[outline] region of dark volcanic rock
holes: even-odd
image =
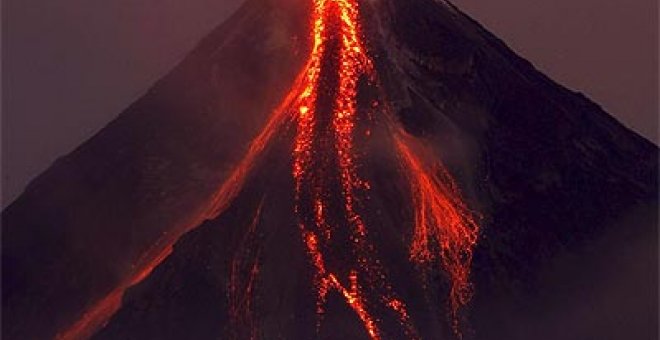
[[[268,3],[247,5],[202,41],[185,60],[97,135],[69,155],[60,159],[30,185],[23,194],[2,213],[2,279],[3,339],[48,339],[77,318],[83,308],[110,291],[145,250],[165,232],[182,227],[182,223],[203,208],[263,122],[289,88],[304,53],[294,51],[290,40],[305,30],[295,18],[304,16],[305,7],[285,7],[280,1],[277,7]]]
[[[431,0],[375,0],[362,2],[365,34],[389,103],[408,132],[426,141],[456,177],[470,206],[483,215],[481,240],[475,254],[473,277],[476,294],[467,314],[471,327],[465,336],[477,339],[657,339],[657,244],[658,148],[621,125],[590,100],[553,83],[484,29],[449,4]],[[305,55],[306,9],[302,0],[251,0],[206,39],[172,72],[90,141],[59,161],[32,183],[22,196],[3,212],[2,269],[3,301],[2,334],[5,339],[45,339],[69,325],[85,307],[113,288],[144,250],[164,232],[170,231],[204,207],[205,203],[288,88]],[[245,255],[261,264],[255,301],[258,334],[263,338],[308,339],[315,332],[315,318],[304,310],[314,309],[314,292],[309,288],[312,274],[293,218],[288,155],[284,136],[267,156],[268,167],[256,170],[237,199],[227,211],[182,237],[170,257],[144,281],[128,291],[122,308],[96,336],[100,339],[165,339],[248,338],[247,330],[228,327],[227,283],[232,259],[241,248],[256,209],[264,202],[250,248],[259,250]],[[451,336],[445,321],[442,277],[431,301],[416,289],[419,282],[407,261],[404,237],[411,212],[400,192],[401,183],[386,151],[380,150],[366,168],[377,185],[370,197],[379,209],[370,218],[381,226],[374,239],[384,260],[393,268],[392,281],[410,301],[411,315],[425,340]],[[366,336],[351,311],[333,301],[321,332],[321,338],[360,338]],[[393,329],[388,338],[401,337]]]

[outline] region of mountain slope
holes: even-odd
[[[258,7],[253,4],[245,7],[208,37],[173,71],[99,133],[68,156],[62,158],[32,183],[23,195],[3,212],[3,310],[12,312],[3,313],[3,335],[9,338],[47,338],[77,317],[83,307],[92,303],[117,285],[143,253],[157,241],[164,232],[182,228],[199,213],[230,170],[230,166],[241,156],[246,144],[291,84],[296,71],[296,57],[292,53],[289,39],[302,29],[290,18],[300,14],[305,8]],[[262,31],[263,22],[272,23],[278,30]]]
[[[143,254],[166,235],[177,235],[202,224],[178,241],[171,256],[140,284],[129,290],[120,310],[98,334],[97,338],[247,338],[251,329],[272,337],[307,338],[315,331],[312,291],[305,287],[313,273],[307,262],[292,212],[286,134],[280,136],[248,179],[233,205],[218,217],[203,223],[209,200],[291,84],[308,48],[306,23],[309,7],[301,0],[278,1],[256,0],[247,2],[235,16],[204,40],[186,60],[98,135],[44,173],[3,214],[3,336],[9,339],[48,338],[70,326],[84,310],[119,284]],[[475,251],[472,277],[476,294],[466,316],[471,326],[466,335],[480,339],[583,338],[608,336],[621,340],[635,331],[638,339],[653,339],[657,326],[657,306],[642,301],[657,301],[657,263],[657,231],[658,148],[628,130],[587,99],[552,82],[474,22],[448,4],[427,0],[404,1],[381,0],[361,2],[362,22],[383,94],[392,113],[409,134],[425,142],[455,177],[470,207],[482,215],[480,241]],[[407,246],[400,235],[407,235],[412,207],[399,192],[404,185],[384,144],[377,142],[365,167],[376,189],[370,195],[377,209],[366,217],[380,226],[374,238],[391,272],[392,282],[407,299],[413,321],[423,339],[451,336],[444,310],[446,283],[440,274],[430,296],[419,293],[421,283],[407,261]],[[233,257],[247,257],[238,270],[256,259],[262,265],[257,281],[256,313],[230,326],[228,291]],[[359,320],[333,296],[319,334],[323,337],[366,337]],[[556,302],[583,298],[593,291],[621,300],[601,307],[592,300]],[[384,333],[391,338],[403,337],[394,319],[382,314]],[[564,314],[591,315],[582,325],[568,325]],[[375,128],[375,140],[388,140],[386,128]],[[605,285],[625,272],[620,285]],[[574,330],[564,334],[547,332],[564,327]],[[241,253],[242,248],[257,249],[257,253]],[[627,313],[640,318],[620,318]],[[239,279],[246,286],[250,276]]]

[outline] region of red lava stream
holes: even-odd
[[[316,288],[318,320],[321,324],[329,294],[338,294],[357,316],[371,339],[381,339],[383,335],[373,311],[378,306],[388,309],[396,316],[404,334],[411,339],[419,338],[411,319],[407,306],[387,280],[387,272],[376,257],[369,239],[369,228],[361,212],[372,185],[359,174],[360,153],[356,151],[355,138],[359,112],[357,104],[358,82],[363,76],[375,85],[376,74],[360,29],[358,0],[311,0],[313,4],[310,33],[312,46],[308,59],[287,96],[273,113],[261,132],[251,143],[246,154],[219,189],[202,212],[177,231],[164,236],[138,261],[133,272],[114,290],[91,306],[77,321],[57,335],[57,339],[86,339],[103,327],[120,307],[124,291],[140,282],[171,253],[173,245],[182,234],[221,214],[239,193],[248,175],[267,146],[285,125],[293,123],[295,130],[292,152],[293,162],[291,171],[295,185],[295,210],[302,241],[314,270],[314,282],[310,285]],[[424,269],[436,264],[446,273],[451,283],[448,299],[448,308],[452,326],[457,336],[461,337],[458,311],[470,301],[471,291],[469,279],[473,248],[477,244],[478,227],[470,211],[462,201],[460,192],[449,174],[440,163],[427,162],[431,157],[425,156],[422,142],[404,133],[397,125],[393,140],[401,171],[408,182],[410,199],[414,214],[409,260]],[[331,270],[325,260],[334,229],[343,226],[350,228],[351,249],[357,258],[354,268],[342,273]],[[332,96],[331,117],[318,117],[329,112],[317,112],[321,79],[326,72],[336,72],[336,88],[323,94]],[[230,314],[236,317],[252,308],[249,301],[259,269],[255,260],[245,284],[248,291],[233,300]],[[332,204],[328,192],[340,190],[344,222],[330,221],[328,214]],[[340,188],[329,188],[328,172],[313,160],[320,155],[332,162]],[[323,60],[329,53],[337,58],[337,69],[325,70]],[[330,138],[333,147],[320,149],[317,140],[321,136]],[[234,263],[230,281],[239,280],[235,270],[244,264]],[[328,120],[327,130],[321,131],[320,119]],[[369,296],[376,294],[379,298],[375,301],[370,301]],[[304,212],[313,212],[313,218],[307,218]],[[259,218],[258,211],[253,224],[253,230]],[[338,46],[329,43],[335,37]]]

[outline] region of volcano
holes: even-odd
[[[432,0],[248,0],[231,18],[206,37],[185,60],[103,130],[37,178],[2,214],[2,336],[8,339],[628,339],[657,339],[657,262],[658,148],[621,125],[590,100],[553,82],[450,3]]]

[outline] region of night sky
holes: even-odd
[[[243,0],[3,0],[3,25],[2,207],[18,196],[28,182],[48,167],[56,158],[69,152],[94,134],[146,91],[152,83],[174,66],[204,35],[229,16]],[[498,0],[454,0],[456,4],[508,43],[512,48],[560,83],[588,95],[625,124],[657,143],[658,49],[657,0]]]

